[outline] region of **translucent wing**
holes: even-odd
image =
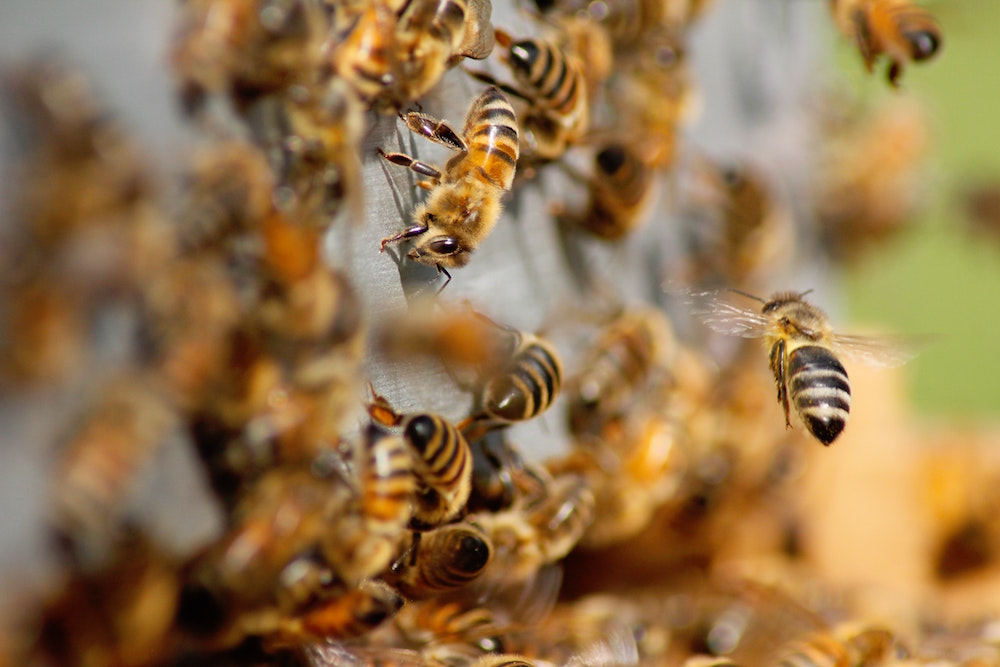
[[[407,649],[396,648],[361,646],[352,646],[332,641],[309,645],[304,649],[310,667],[366,667],[383,662],[401,667],[423,667],[427,664],[419,652]]]
[[[685,301],[692,306],[692,312],[707,326],[718,333],[749,338],[759,337],[764,334],[770,321],[753,307],[743,304],[748,298],[734,292],[721,291],[710,292],[686,292]]]
[[[833,334],[832,341],[838,351],[851,358],[867,365],[883,367],[893,367],[901,365],[909,361],[918,354],[920,350],[929,343],[929,339],[885,336],[872,336]]]

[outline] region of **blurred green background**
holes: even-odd
[[[911,402],[920,414],[996,420],[1000,411],[1000,235],[992,239],[971,233],[963,196],[970,187],[1000,180],[1000,0],[943,0],[925,4],[941,21],[945,45],[936,60],[907,68],[903,73],[903,94],[919,96],[929,107],[932,128],[930,204],[926,214],[914,222],[913,227],[850,269],[846,282],[847,304],[852,321],[883,326],[905,334],[932,334],[939,337],[906,367]],[[893,94],[885,91],[884,66],[877,77],[865,77],[858,53],[842,41],[837,63],[851,74],[851,80],[870,95]]]

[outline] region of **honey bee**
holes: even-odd
[[[930,12],[908,0],[831,0],[831,6],[836,24],[843,34],[854,40],[859,49],[868,71],[871,72],[878,57],[885,54],[890,62],[887,77],[890,84],[895,88],[898,84],[904,64],[910,61],[920,62],[931,58],[941,49],[942,37],[940,27]]]
[[[420,530],[446,523],[456,517],[465,507],[470,494],[473,465],[472,454],[464,437],[457,427],[438,415],[425,413],[398,415],[386,400],[372,391],[374,397],[368,408],[369,413],[375,421],[386,426],[402,426],[404,438],[414,454],[414,470],[419,482],[414,499],[412,525]]]
[[[350,83],[366,103],[378,110],[395,110],[422,97],[438,83],[446,71],[464,58],[485,59],[493,49],[494,40],[491,22],[492,5],[490,0],[414,0],[402,3],[381,1],[354,6],[343,2],[334,26],[339,35],[330,51],[329,60],[339,76]]]
[[[660,311],[649,308],[638,308],[625,311],[611,323],[585,353],[581,365],[582,371],[567,382],[568,414],[570,432],[578,436],[595,433],[610,419],[618,416],[630,405],[659,365],[662,369],[673,354],[674,336],[670,322]]]
[[[461,138],[448,124],[420,113],[410,112],[404,117],[410,130],[460,152],[448,161],[444,171],[400,153],[380,153],[389,162],[406,167],[430,179],[420,184],[430,190],[427,201],[414,211],[414,225],[393,236],[382,239],[380,248],[383,252],[387,244],[406,239],[418,239],[407,256],[415,261],[436,267],[450,279],[447,269],[464,266],[481,241],[487,237],[501,214],[500,196],[511,188],[519,155],[517,119],[509,102],[499,89],[490,86],[470,106]]]
[[[565,213],[557,217],[558,222],[583,231],[597,238],[609,241],[618,241],[635,229],[644,219],[644,212],[654,192],[653,171],[630,146],[619,143],[606,144],[594,157],[594,174],[587,180],[589,196],[587,207],[579,213]]]
[[[437,598],[432,598],[406,606],[394,620],[394,624],[408,641],[431,649],[435,646],[445,647],[454,653],[462,645],[468,646],[471,652],[496,652],[503,645],[499,635],[500,627],[494,613],[482,606],[470,606],[459,601]]]
[[[548,409],[558,394],[562,383],[562,362],[557,350],[550,342],[536,335],[501,327],[510,338],[510,352],[507,362],[486,375],[476,392],[476,403],[479,413],[463,423],[462,427],[477,422],[485,426],[523,421],[536,417]]]
[[[55,479],[53,516],[56,530],[67,542],[78,565],[88,569],[99,565],[112,556],[117,538],[130,519],[126,499],[135,486],[141,472],[153,459],[159,449],[172,438],[181,437],[179,416],[169,401],[142,377],[125,377],[112,384],[74,426],[63,447]]]
[[[641,157],[642,161],[654,169],[666,169],[673,166],[676,154],[678,133],[683,125],[691,120],[697,110],[697,98],[692,80],[688,70],[687,53],[682,34],[672,27],[650,27],[634,43],[628,55],[617,58],[616,76],[611,79],[607,97],[618,116],[618,126],[624,130],[626,140]]]
[[[295,212],[306,225],[326,229],[337,216],[349,217],[353,223],[363,219],[363,191],[359,159],[360,143],[365,131],[364,111],[360,100],[340,79],[334,79],[311,86],[295,85],[283,96],[269,96],[256,112],[251,128],[257,141],[267,150],[275,176],[274,202],[285,213]]]
[[[722,280],[730,284],[741,285],[760,277],[765,270],[773,270],[789,257],[795,241],[793,221],[765,176],[759,169],[749,165],[723,166],[706,162],[700,176],[704,192],[692,196],[705,202],[709,217],[698,216],[691,234],[691,265],[694,273],[689,280],[701,283]]]
[[[463,587],[478,577],[488,565],[493,555],[493,547],[483,529],[474,523],[466,521],[438,527],[422,533],[415,533],[412,544],[384,575],[387,581],[397,586],[400,591],[409,598],[422,598]]]
[[[505,49],[504,61],[510,69],[519,88],[498,83],[491,75],[474,71],[473,76],[491,85],[499,85],[505,91],[528,102],[528,107],[520,120],[523,131],[524,155],[534,162],[547,162],[561,157],[569,146],[580,142],[590,128],[590,108],[586,77],[576,56],[548,41],[535,38],[517,40],[501,30],[496,30],[497,43]]]
[[[284,91],[297,82],[307,82],[318,73],[321,62],[322,46],[328,24],[319,4],[308,0],[186,0],[180,7],[169,58],[176,77],[183,107],[189,114],[199,111],[210,94],[232,95],[238,107],[243,108],[264,94]]]
[[[884,661],[907,656],[908,652],[898,641],[893,633],[883,628],[873,627],[860,629],[835,628],[831,631],[820,631],[800,640],[794,640],[778,648],[774,664],[784,667],[800,666],[817,667],[832,667],[836,665],[859,665],[880,664]]]
[[[544,488],[544,495],[538,499],[521,498],[509,509],[493,513],[481,512],[472,516],[483,528],[493,546],[494,556],[493,563],[485,576],[490,580],[508,583],[525,582],[536,576],[544,566],[557,562],[566,556],[579,541],[593,520],[595,509],[595,498],[585,479],[575,474],[564,474],[551,479]]]
[[[716,332],[750,338],[762,337],[769,354],[769,363],[778,389],[778,400],[784,411],[786,428],[790,428],[790,402],[810,433],[824,445],[829,446],[840,434],[846,425],[851,403],[850,385],[846,371],[836,355],[842,352],[867,363],[885,366],[902,364],[913,355],[893,341],[834,333],[825,313],[805,300],[805,293],[776,293],[766,300],[743,294],[764,304],[759,312],[721,298],[717,292],[694,295],[705,304],[699,313],[705,323]]]

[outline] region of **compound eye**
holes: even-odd
[[[904,35],[911,48],[911,57],[917,61],[925,60],[931,58],[937,51],[939,47],[939,40],[933,31],[913,31]]]
[[[430,242],[428,245],[429,250],[438,255],[446,256],[456,254],[461,251],[461,247],[457,240],[452,237],[443,237]]]

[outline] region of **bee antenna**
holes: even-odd
[[[805,296],[813,292],[814,292],[814,287],[809,289],[802,292],[798,295],[800,298]]]
[[[726,290],[734,293],[751,299],[759,302],[763,304],[767,303],[764,299],[735,288],[729,288]]]

